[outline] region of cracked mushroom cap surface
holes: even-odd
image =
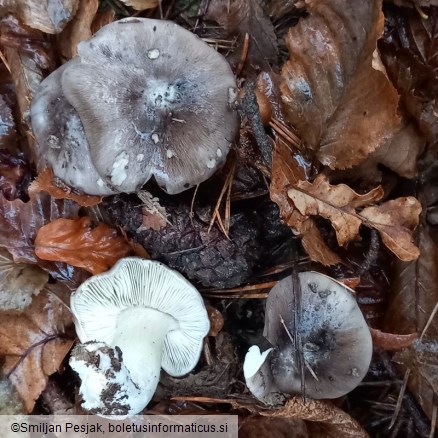
[[[303,272],[298,274],[301,291],[301,311],[294,312],[298,302],[297,293],[294,289],[292,276],[287,277],[279,282],[271,291],[267,299],[264,335],[275,348],[270,355],[271,368],[273,379],[279,391],[292,394],[301,392],[301,377],[298,354],[293,344],[294,330],[294,314],[297,319],[297,329],[303,348],[305,391],[307,396],[317,399],[326,398],[337,398],[351,391],[362,381],[368,370],[372,354],[372,343],[370,331],[351,289],[329,277],[316,272]]]
[[[125,319],[126,311],[135,308],[146,308],[158,311],[175,319],[175,326],[165,336],[161,366],[167,373],[175,377],[184,375],[191,371],[198,362],[203,343],[203,338],[207,335],[210,325],[203,301],[199,293],[181,274],[168,268],[159,262],[132,257],[120,259],[110,271],[96,275],[87,280],[71,295],[71,309],[74,316],[76,331],[81,342],[97,341],[102,342],[112,347],[116,347],[113,342],[119,321]]]
[[[48,139],[48,134],[39,135],[42,120],[49,120],[51,127],[45,131],[55,138],[63,135],[56,119],[56,105],[51,105],[45,90],[49,85],[60,90],[60,100],[65,99],[79,118],[85,134],[91,163],[100,178],[103,182],[95,189],[99,192],[134,192],[153,176],[161,188],[170,194],[178,193],[208,179],[223,163],[239,128],[239,117],[232,107],[236,94],[236,80],[225,58],[192,33],[170,21],[138,18],[127,18],[104,26],[90,39],[78,44],[78,57],[70,61],[43,81],[40,93],[36,95],[31,111],[32,123],[38,144],[44,145]],[[68,158],[60,164],[66,169],[72,166]],[[62,180],[67,171],[55,173]],[[56,165],[49,156],[47,160],[49,165]],[[87,187],[89,194],[95,194]]]

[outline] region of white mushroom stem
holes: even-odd
[[[262,353],[258,346],[251,346],[248,351],[245,357],[243,368],[244,375],[246,382],[248,388],[255,397],[264,402],[265,397],[274,390],[273,380],[268,358],[269,354],[273,351],[273,348],[268,349]]]
[[[165,337],[169,331],[178,328],[178,323],[173,317],[169,315],[151,308],[131,308],[121,312],[118,318],[116,332],[111,345],[119,347],[123,354],[123,361],[129,370],[132,379],[142,392],[145,401],[143,407],[145,407],[152,397],[158,384],[160,376],[161,363],[163,354]]]
[[[117,321],[115,335],[110,348],[103,342],[92,342],[85,345],[87,351],[95,354],[89,358],[79,358],[74,354],[70,363],[73,369],[80,375],[82,381],[80,392],[84,400],[83,407],[94,413],[104,415],[112,414],[125,415],[133,415],[142,411],[152,398],[159,381],[165,338],[168,331],[178,328],[178,323],[172,316],[150,308],[131,308],[121,312]],[[122,353],[123,361],[118,358],[114,362],[114,357],[118,350],[113,347],[118,347]]]

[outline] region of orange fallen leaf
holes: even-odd
[[[67,336],[67,330],[73,326],[72,317],[66,305],[52,293],[46,292],[34,297],[31,304],[22,312],[14,311],[6,311],[0,312],[0,355],[4,356],[2,371],[9,379],[23,400],[28,413],[32,411],[36,400],[44,389],[51,374],[60,370],[62,362],[72,346],[74,341],[74,335]]]
[[[100,273],[109,269],[121,258],[132,254],[132,248],[123,236],[119,236],[116,230],[104,224],[100,224],[92,229],[90,217],[85,217],[74,220],[58,219],[46,225],[39,229],[35,241],[35,252],[38,257],[44,260],[57,261],[62,261],[74,266],[83,268],[94,274]]]
[[[102,197],[76,193],[67,185],[58,181],[56,177],[55,177],[51,168],[48,168],[41,172],[38,176],[29,186],[29,195],[31,196],[39,192],[44,191],[50,194],[54,199],[70,199],[85,207],[97,205],[102,201]]]
[[[400,350],[405,348],[409,348],[414,340],[418,338],[418,333],[406,334],[407,335],[398,334],[386,333],[376,329],[370,328],[372,338],[374,347],[379,347],[385,350],[391,351],[394,350]]]
[[[212,306],[210,305],[206,305],[206,307],[208,315],[210,322],[210,330],[207,336],[211,336],[215,337],[222,330],[224,323],[224,318],[221,312]]]

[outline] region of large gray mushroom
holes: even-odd
[[[224,162],[239,125],[238,115],[232,108],[236,92],[235,78],[226,59],[189,31],[169,21],[137,18],[128,18],[106,25],[90,39],[78,44],[78,57],[68,62],[45,79],[31,105],[31,119],[40,158],[39,167],[53,166],[55,175],[68,184],[89,194],[104,195],[120,192],[135,192],[152,177],[168,194],[178,193],[209,178]]]
[[[280,281],[271,291],[267,299],[264,335],[273,347],[261,353],[257,346],[251,347],[245,358],[244,373],[248,388],[258,398],[268,404],[276,400],[275,394],[281,393],[292,394],[302,394],[302,372],[304,384],[305,395],[315,399],[337,398],[353,390],[362,380],[367,372],[372,357],[372,342],[369,329],[350,289],[329,277],[315,272],[303,272],[297,275],[301,291],[299,298],[291,276]],[[302,347],[302,355],[300,361],[299,353],[298,341]]]

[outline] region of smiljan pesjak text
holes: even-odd
[[[20,428],[17,432],[43,433],[44,434],[56,432],[80,432],[86,434],[93,433],[118,432],[131,433],[129,432],[156,433],[213,433],[217,432],[221,433],[228,432],[228,424],[226,423],[220,425],[216,424],[201,424],[193,422],[189,424],[174,424],[158,423],[128,424],[122,423],[118,424],[106,423],[106,424],[98,422],[94,423],[76,424],[67,422],[63,424],[53,424],[42,422],[37,424],[21,423]]]

